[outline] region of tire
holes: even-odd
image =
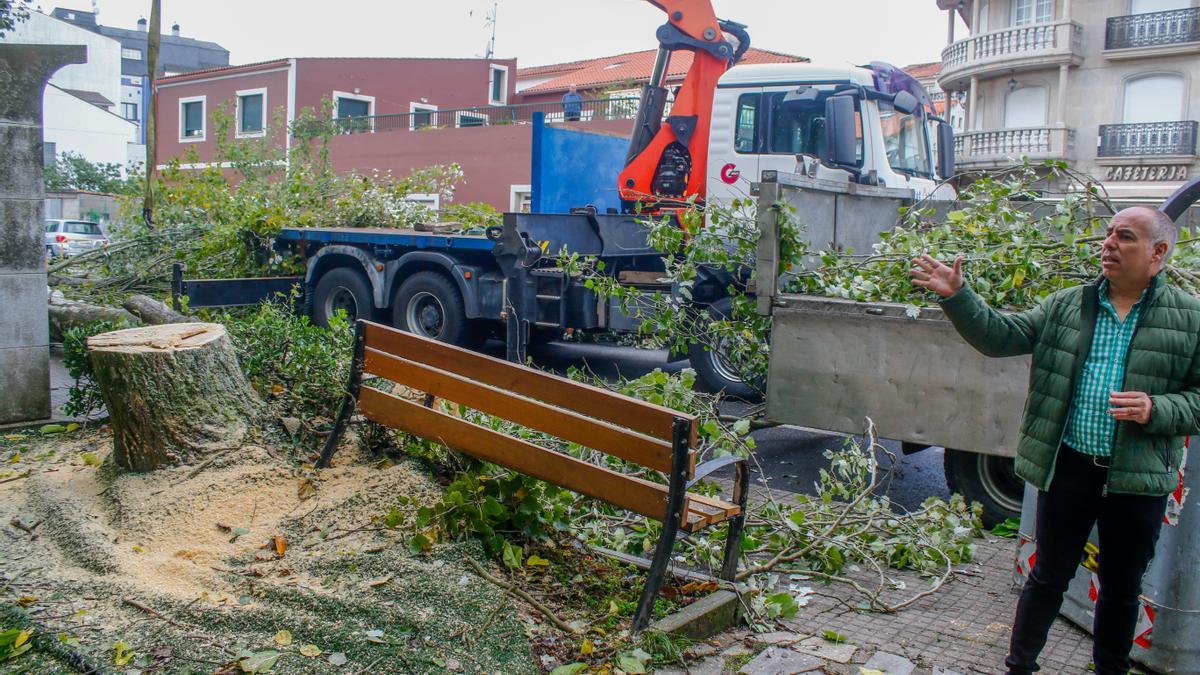
[[[328,327],[330,319],[337,310],[344,310],[349,321],[372,318],[372,295],[369,283],[361,273],[348,267],[338,267],[328,271],[320,277],[313,292],[312,317],[315,324],[324,327]]]
[[[467,319],[461,294],[453,282],[442,274],[432,271],[424,271],[413,274],[400,285],[393,300],[392,309],[393,325],[397,328],[428,338],[464,347],[475,347],[480,340],[481,332],[475,324]]]
[[[1012,458],[988,455],[946,448],[944,456],[944,470],[947,484],[951,492],[959,493],[970,502],[978,502],[983,506],[982,520],[985,527],[990,528],[1009,518],[1020,518],[1025,483],[1014,473]]]
[[[688,354],[691,367],[696,371],[698,381],[705,390],[714,393],[723,393],[729,397],[751,402],[757,402],[762,399],[763,394],[757,387],[751,386],[737,376],[717,345],[712,350],[699,343],[694,343],[689,346]],[[706,311],[715,319],[727,318],[732,312],[732,301],[728,298],[722,298],[708,307]]]

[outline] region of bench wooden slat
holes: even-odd
[[[435,440],[453,449],[515,470],[528,475],[660,521],[665,517],[667,505],[667,486],[654,483],[632,476],[621,474],[492,430],[369,387],[362,387],[357,404],[368,419],[431,440]],[[691,525],[686,518],[683,526]]]
[[[566,440],[661,471],[670,472],[672,464],[672,447],[669,443],[629,431],[583,415],[535,400],[517,396],[479,383],[453,373],[438,370],[414,361],[370,348],[365,348],[364,371],[395,381],[404,385],[518,424],[545,432]]]
[[[690,492],[688,494],[689,499],[688,506],[692,514],[695,514],[703,520],[701,528],[731,519],[740,513],[740,509],[737,505],[713,498]]]
[[[673,423],[676,418],[688,419],[691,424],[690,447],[696,447],[698,426],[695,417],[600,388],[570,380],[502,360],[370,322],[365,322],[367,346],[445,371],[452,372],[472,380],[596,418],[603,419],[652,437],[670,442],[673,436]]]

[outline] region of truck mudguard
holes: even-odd
[[[310,289],[315,285],[318,275],[326,270],[339,265],[335,264],[329,266],[329,257],[338,255],[350,257],[358,261],[372,288],[373,303],[376,308],[383,308],[386,303],[384,274],[376,268],[374,259],[368,253],[356,247],[343,245],[328,245],[321,248],[309,261],[305,281],[305,286]]]
[[[464,312],[467,318],[479,318],[481,314],[477,282],[482,271],[479,267],[463,265],[453,257],[444,253],[427,251],[413,251],[404,254],[397,259],[386,263],[384,274],[386,279],[387,298],[386,302],[390,302],[391,295],[416,264],[425,269],[431,265],[444,269],[446,273],[455,283],[462,295],[464,306]],[[471,272],[468,282],[465,272]]]

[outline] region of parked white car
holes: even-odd
[[[45,220],[45,231],[44,240],[48,255],[52,257],[63,257],[80,254],[107,245],[108,240],[97,223],[93,222],[60,219]]]

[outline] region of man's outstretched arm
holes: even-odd
[[[958,256],[951,267],[927,255],[921,255],[913,261],[914,265],[910,272],[913,284],[932,291],[941,297],[940,304],[947,317],[965,340],[984,355],[994,357],[1014,356],[1031,352],[1045,319],[1045,309],[1040,305],[1020,313],[1006,314],[992,308],[964,283],[962,272],[962,256]]]

